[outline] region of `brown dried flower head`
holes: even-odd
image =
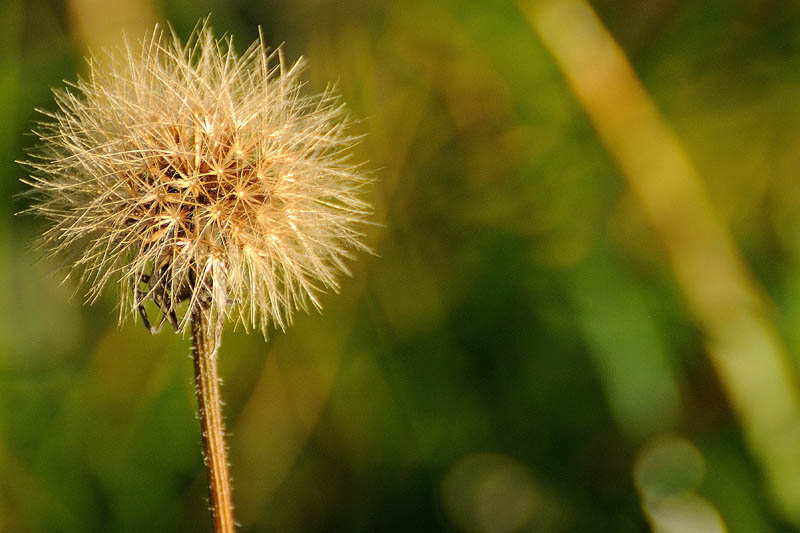
[[[156,29],[136,47],[127,44],[102,63],[89,58],[89,76],[54,94],[59,108],[35,132],[41,142],[28,164],[33,174],[28,181],[36,198],[31,210],[53,221],[41,243],[55,254],[72,249],[70,274],[77,273],[91,303],[110,281],[120,284],[120,321],[138,312],[150,328],[144,305],[150,299],[176,330],[185,331],[194,313],[205,313],[218,335],[226,317],[266,331],[270,322],[285,328],[297,308],[320,307],[319,292],[338,288],[337,275],[349,272],[345,262],[355,250],[366,250],[361,231],[371,208],[359,196],[368,181],[349,157],[354,138],[347,133],[347,119],[343,106],[329,88],[323,95],[307,96],[301,92],[302,59],[287,67],[280,49],[268,54],[261,38],[238,56],[230,38],[216,39],[207,23],[200,24],[185,45],[175,34]]]

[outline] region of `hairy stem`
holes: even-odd
[[[234,523],[231,485],[228,466],[221,398],[217,370],[218,341],[212,333],[207,319],[202,311],[197,311],[192,318],[192,352],[194,363],[195,384],[203,437],[205,466],[207,467],[209,499],[215,533],[233,533]]]

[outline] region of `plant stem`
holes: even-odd
[[[208,320],[202,311],[197,311],[192,318],[192,352],[194,363],[195,385],[201,423],[204,449],[204,458],[208,476],[209,501],[215,533],[232,533],[234,529],[232,494],[225,441],[224,422],[221,409],[222,405],[217,370],[218,339],[211,332]]]

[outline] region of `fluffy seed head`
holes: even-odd
[[[200,24],[185,44],[174,34],[155,29],[136,47],[127,44],[102,63],[89,58],[89,75],[55,94],[57,112],[43,112],[48,118],[35,132],[41,142],[27,165],[32,171],[33,212],[47,217],[52,223],[40,243],[56,254],[71,250],[70,273],[76,273],[89,301],[95,301],[109,281],[120,284],[120,320],[139,312],[149,328],[145,304],[149,299],[175,329],[185,331],[193,313],[205,313],[218,331],[229,316],[266,332],[271,321],[284,328],[297,308],[319,307],[319,292],[338,288],[337,275],[349,272],[345,262],[354,250],[365,249],[361,231],[371,207],[358,197],[368,181],[348,157],[354,140],[346,131],[347,120],[344,109],[330,89],[321,95],[305,96],[301,90],[302,59],[287,67],[280,50],[268,54],[261,38],[238,56],[230,38],[216,39],[207,24]]]

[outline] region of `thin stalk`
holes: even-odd
[[[194,363],[195,385],[201,423],[204,449],[204,458],[208,476],[209,501],[215,533],[233,533],[235,524],[233,514],[232,493],[225,441],[224,421],[222,415],[218,373],[217,370],[218,340],[212,333],[206,316],[201,312],[196,312],[192,318],[192,352]]]

